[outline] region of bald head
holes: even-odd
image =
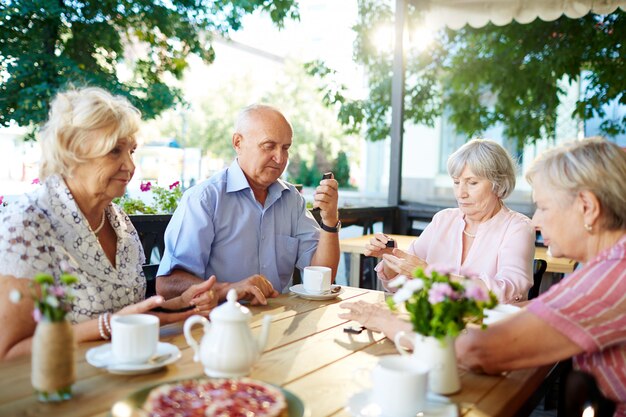
[[[291,125],[279,110],[269,105],[256,104],[244,108],[239,114],[235,123],[235,132],[232,138],[233,146],[237,154],[239,164],[255,194],[264,193],[270,185],[278,179],[286,167],[293,134]]]
[[[272,127],[279,130],[287,129],[291,136],[293,132],[291,125],[281,112],[273,106],[262,104],[253,104],[246,107],[240,111],[235,122],[235,133],[239,133],[243,135],[262,126]]]

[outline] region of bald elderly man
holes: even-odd
[[[310,265],[326,266],[332,269],[335,276],[339,258],[338,232],[341,226],[338,216],[338,183],[333,179],[322,180],[316,189],[314,207],[319,207],[322,223],[318,224],[308,210],[304,199],[294,186],[279,179],[287,165],[293,133],[292,127],[280,111],[270,106],[256,104],[243,109],[238,116],[231,142],[238,156],[229,167],[200,184],[186,191],[165,232],[165,252],[159,267],[156,290],[167,299],[178,296],[187,289],[215,276],[216,282],[209,291],[194,299],[193,304],[200,306],[210,303],[215,296],[223,300],[230,288],[236,288],[240,299],[248,299],[253,304],[266,304],[267,297],[275,297],[286,288],[291,280],[294,267],[303,268]]]

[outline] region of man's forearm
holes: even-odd
[[[156,290],[157,294],[162,295],[166,300],[180,296],[180,295],[192,285],[203,282],[204,280],[186,271],[175,269],[171,274],[157,277],[156,280]]]
[[[320,235],[320,240],[316,251],[311,261],[311,265],[316,266],[325,266],[331,268],[333,280],[336,276],[340,253],[340,248],[339,244],[338,233],[329,233],[321,230]]]

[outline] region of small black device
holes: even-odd
[[[327,179],[331,179],[333,174],[331,173],[333,172],[327,172],[323,174],[322,179],[322,180]],[[311,210],[316,213],[320,211],[320,208],[318,207],[316,207]]]
[[[386,243],[386,247],[389,248],[396,248],[396,241],[392,239],[389,239]]]

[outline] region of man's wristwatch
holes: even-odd
[[[331,233],[337,233],[340,231],[341,227],[341,221],[338,221],[336,225],[333,227],[328,226],[324,224],[323,220],[319,222],[321,228],[325,231]]]

